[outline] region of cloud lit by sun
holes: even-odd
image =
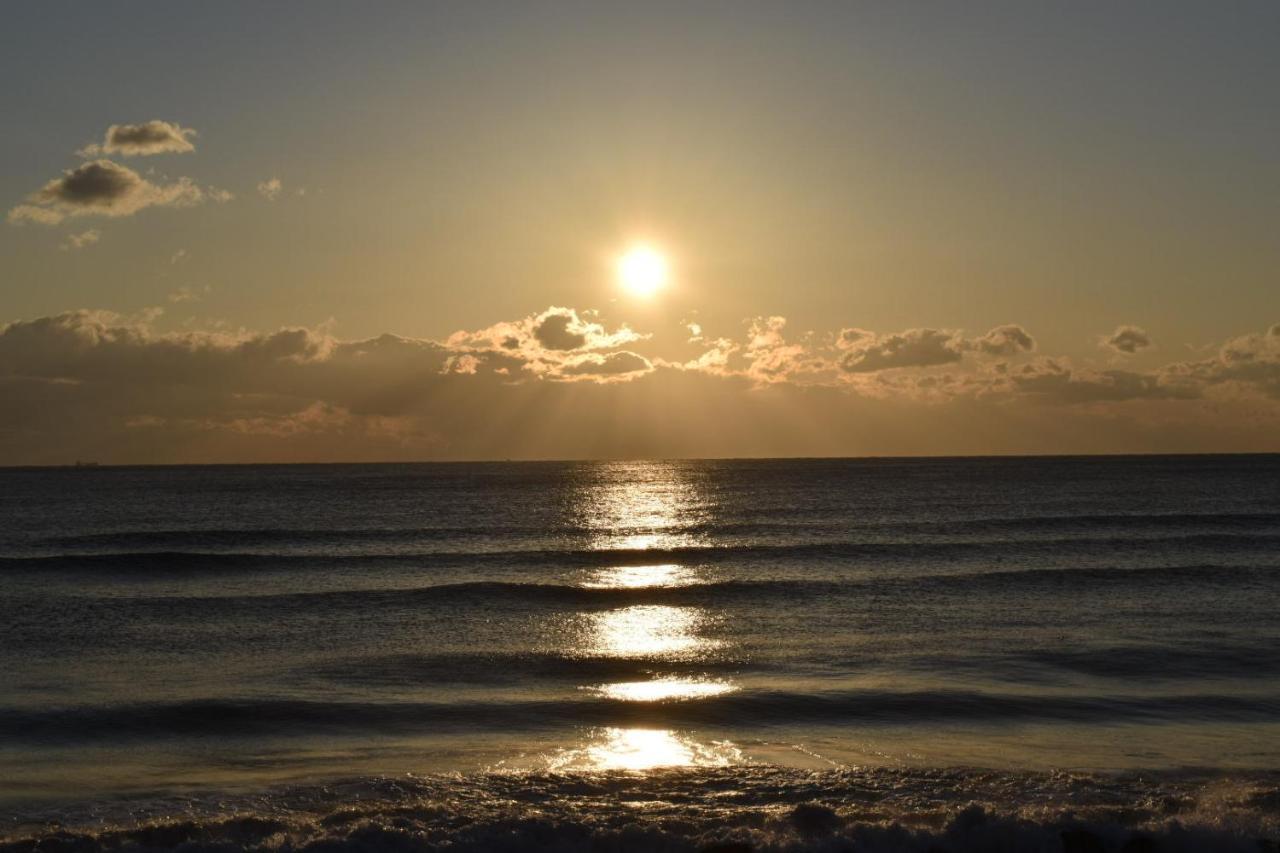
[[[641,244],[633,246],[618,258],[616,265],[616,273],[620,286],[632,295],[647,298],[651,297],[668,284],[669,266],[667,258],[658,250],[650,246]]]

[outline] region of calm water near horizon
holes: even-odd
[[[234,813],[329,814],[354,802],[549,802],[593,779],[617,795],[696,808],[689,792],[733,784],[743,810],[789,801],[881,808],[891,818],[978,801],[994,811],[1073,804],[1080,809],[1182,801],[1171,813],[1194,825],[1212,790],[1252,832],[1271,831],[1280,805],[1280,456],[705,461],[11,469],[0,474],[0,832],[21,834],[37,820],[91,826],[95,820]]]

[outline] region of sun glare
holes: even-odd
[[[617,260],[617,274],[621,286],[632,294],[643,297],[651,297],[668,282],[668,261],[660,252],[649,246],[640,245],[631,248]]]

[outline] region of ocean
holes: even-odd
[[[60,468],[0,470],[0,850],[89,852],[100,849],[527,850],[1255,850],[1280,838],[1280,456],[1173,456]]]

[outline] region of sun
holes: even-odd
[[[619,283],[626,290],[634,295],[649,298],[668,283],[668,262],[663,254],[650,246],[638,245],[629,249],[617,259],[616,269]]]

